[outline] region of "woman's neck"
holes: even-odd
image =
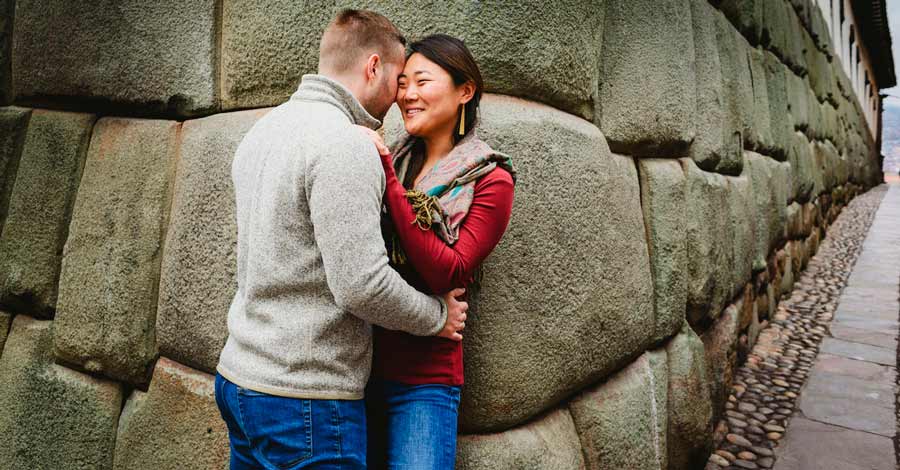
[[[435,164],[448,154],[449,154],[454,145],[451,134],[441,133],[439,137],[426,137],[422,139],[425,145],[425,157],[424,168],[429,169]]]

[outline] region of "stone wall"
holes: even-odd
[[[135,1],[0,0],[0,10],[15,13],[0,22],[0,72],[0,133],[0,469],[223,468],[227,461],[227,434],[213,402],[212,374],[225,339],[227,309],[235,288],[235,229],[230,164],[235,147],[254,122],[293,92],[301,75],[315,70],[319,32],[341,6],[369,7],[387,14],[412,37],[439,31],[463,37],[480,62],[487,84],[478,133],[494,147],[514,157],[519,173],[513,219],[502,243],[485,263],[483,283],[473,301],[465,347],[467,384],[462,397],[459,469],[575,468],[687,469],[704,463],[713,442],[713,420],[719,416],[735,368],[817,247],[829,224],[852,197],[881,182],[875,143],[847,79],[833,55],[820,11],[807,0],[649,0],[425,2],[245,0]],[[402,125],[394,112],[384,123],[388,138]]]

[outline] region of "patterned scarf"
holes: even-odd
[[[461,139],[446,156],[442,159],[418,182],[413,190],[407,191],[406,195],[416,212],[416,223],[422,231],[433,228],[448,245],[453,245],[458,239],[460,225],[467,214],[474,198],[474,189],[478,180],[498,167],[510,172],[515,182],[516,175],[509,157],[493,150],[484,142],[477,137],[473,131]],[[424,158],[424,155],[414,155],[414,149],[421,140],[408,135],[400,140],[393,153],[393,161],[396,174],[401,182],[405,180],[411,161],[415,158]],[[395,239],[393,259],[401,265],[405,258],[399,248],[399,244]]]

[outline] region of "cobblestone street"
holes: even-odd
[[[722,422],[717,423],[717,435],[724,438],[710,457],[707,470],[773,468],[781,470],[832,469],[894,469],[896,464],[893,439],[896,433],[896,366],[898,319],[898,283],[900,279],[900,184],[879,186],[852,201],[830,227],[826,238],[789,297],[781,301],[772,322],[760,332],[759,338],[745,364],[738,369]]]

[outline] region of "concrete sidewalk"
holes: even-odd
[[[792,417],[783,442],[776,452],[775,470],[858,469],[896,470],[897,464],[893,439],[897,430],[896,403],[897,346],[900,285],[900,183],[891,185],[882,201],[842,295],[830,328],[831,337],[825,338],[807,383],[800,394],[799,408]]]

